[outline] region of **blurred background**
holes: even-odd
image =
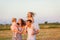
[[[34,20],[35,18],[37,23],[38,22],[39,23],[40,31],[40,32],[37,36],[37,40],[60,40],[60,0],[0,0],[0,40],[11,40],[12,34],[10,30],[11,22],[11,18],[13,17],[18,18],[16,19],[23,18],[25,20],[28,12],[30,12],[30,11],[35,13],[35,15]],[[26,38],[23,34],[23,39],[25,40]]]

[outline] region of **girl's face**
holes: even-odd
[[[20,24],[22,23],[20,18],[18,21],[19,25]]]
[[[31,13],[26,14],[29,16],[27,17],[31,17],[32,16]]]

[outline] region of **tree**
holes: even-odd
[[[48,24],[47,20],[46,22],[45,20],[45,24]]]

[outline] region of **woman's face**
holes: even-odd
[[[28,20],[26,23],[27,26],[31,25],[31,24]]]
[[[19,25],[20,24],[22,23],[20,18],[18,21]]]
[[[26,14],[29,16],[27,17],[31,17],[32,16],[31,13]]]

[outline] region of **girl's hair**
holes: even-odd
[[[26,24],[24,20],[22,19],[18,19],[21,20],[21,26],[25,26]],[[17,23],[18,25],[20,24],[18,23]]]
[[[34,17],[35,14],[32,12],[27,12],[31,14],[31,17]]]
[[[17,19],[16,18],[12,18],[12,22],[15,22]]]

